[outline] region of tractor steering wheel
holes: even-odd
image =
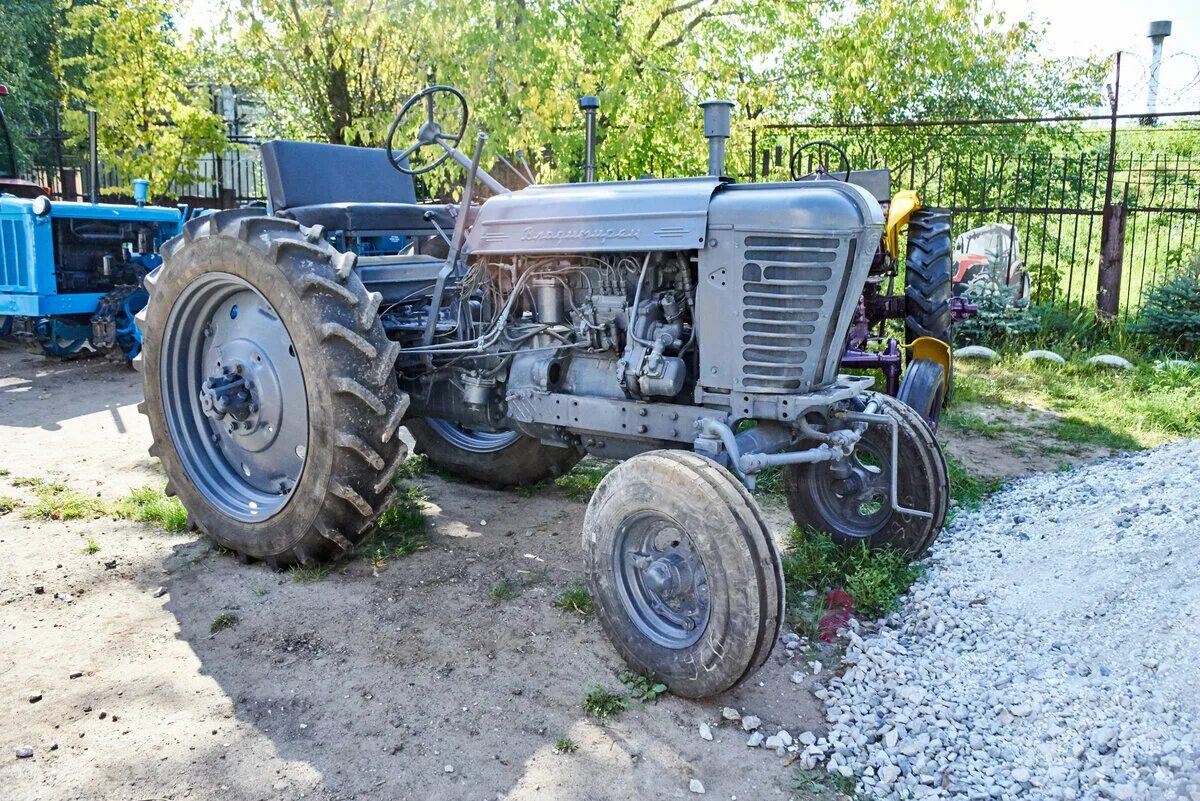
[[[428,87],[411,97],[400,109],[389,128],[386,141],[387,156],[391,164],[396,170],[409,175],[421,175],[439,167],[450,155],[450,150],[460,142],[465,132],[468,119],[468,109],[464,95],[453,87],[436,85]],[[411,126],[416,120],[416,115],[424,105],[424,116],[416,135],[416,143],[402,151],[396,152],[394,142],[397,132],[407,124]],[[456,119],[452,121],[458,129],[444,127],[435,116],[435,102],[440,94],[457,101]],[[414,168],[405,165],[405,160],[427,146],[435,144],[442,146],[443,153],[429,164]]]
[[[832,142],[821,140],[814,140],[803,144],[796,150],[791,159],[790,170],[793,181],[799,181],[803,176],[813,173],[801,173],[802,161],[802,155],[808,150],[816,150],[817,164],[816,174],[830,175],[829,164],[826,151],[831,150],[839,156],[840,160],[839,167],[844,167],[840,180],[848,183],[851,171],[849,159],[845,151],[840,147]]]

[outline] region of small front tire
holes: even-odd
[[[784,610],[784,587],[780,555],[753,498],[727,470],[707,458],[680,451],[651,451],[622,462],[602,480],[588,507],[583,530],[585,565],[601,623],[616,648],[634,670],[659,677],[675,695],[694,698],[711,696],[737,685],[763,664],[780,632]]]
[[[408,420],[405,425],[413,436],[417,452],[425,454],[436,466],[455,475],[481,482],[496,488],[530,485],[565,474],[582,459],[584,452],[577,447],[568,445],[561,447],[546,444],[535,438],[516,432],[481,432],[460,426],[448,420],[430,418]]]

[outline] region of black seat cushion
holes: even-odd
[[[273,212],[308,225],[319,224],[332,231],[433,232],[433,226],[422,218],[430,210],[444,230],[454,225],[447,206],[417,204],[412,177],[393,168],[384,150],[308,142],[273,140],[262,145],[261,153],[269,204]]]
[[[453,227],[453,219],[447,206],[395,203],[338,202],[288,208],[277,212],[280,216],[296,220],[306,226],[321,225],[331,231],[350,231],[363,233],[368,231],[407,232],[421,233],[434,230],[432,224],[424,219],[427,213],[431,213],[439,226],[448,234]]]

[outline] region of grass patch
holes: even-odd
[[[556,754],[569,754],[574,752],[578,749],[576,744],[570,737],[559,737],[554,744],[553,752]]]
[[[11,472],[8,468],[0,468],[0,477],[8,477]]]
[[[214,634],[220,631],[232,628],[238,624],[239,618],[235,615],[225,611],[217,616],[210,625],[210,633]]]
[[[658,681],[653,674],[646,675],[630,673],[626,673],[620,677],[620,681],[628,688],[630,697],[641,704],[656,702],[659,697],[668,691],[667,685]]]
[[[94,537],[89,536],[84,546],[81,550],[81,552],[87,555],[91,555],[100,551],[100,546]]]
[[[616,466],[616,462],[603,462],[589,458],[585,458],[570,471],[564,475],[557,478],[554,483],[562,490],[564,495],[571,500],[584,501],[589,500],[602,479]]]
[[[21,505],[21,503],[18,499],[0,496],[0,515],[6,514],[10,512]]]
[[[60,483],[46,483],[38,479],[31,483],[21,485],[33,487],[36,498],[35,502],[23,508],[21,516],[28,519],[51,520],[69,520],[99,517],[108,511],[106,504],[97,499],[72,490]]]
[[[376,532],[359,548],[362,555],[377,568],[384,568],[389,560],[411,555],[426,545],[428,521],[424,514],[425,495],[420,486],[400,487],[395,501],[379,516]]]
[[[989,423],[980,415],[974,412],[954,408],[946,410],[941,420],[956,429],[990,438],[997,438],[1010,429],[1006,425]]]
[[[848,548],[836,544],[828,534],[803,530],[794,525],[788,536],[788,547],[783,557],[783,569],[788,597],[788,622],[811,637],[815,635],[824,607],[826,594],[833,589],[842,589],[851,595],[856,615],[865,618],[877,618],[897,608],[899,599],[921,574],[920,568],[910,563],[904,555],[890,548],[868,549],[864,543]]]
[[[294,582],[299,583],[310,583],[322,580],[333,572],[333,566],[326,564],[312,564],[310,565],[295,565],[290,568],[288,572]]]
[[[519,586],[516,582],[506,578],[494,583],[488,591],[488,597],[493,603],[498,604],[510,600],[518,594]]]
[[[987,479],[977,476],[948,454],[945,454],[951,493],[951,498],[958,502],[957,508],[961,510],[972,510],[977,509],[985,498],[999,490],[1004,483],[999,479]]]
[[[833,795],[853,797],[858,777],[846,777],[838,773],[829,773],[823,770],[801,770],[797,775],[795,789],[804,794],[801,799],[826,799]]]
[[[964,361],[956,365],[955,394],[956,402],[975,402],[1033,408],[1057,414],[1062,419],[1051,427],[1050,433],[1062,441],[1122,450],[1148,448],[1179,439],[1200,437],[1200,405],[1194,402],[1200,390],[1200,367],[1180,367],[1157,370],[1150,359],[1142,355],[1134,370],[1118,370],[1094,367],[1083,363],[1090,353],[1084,352],[1075,355],[1066,366],[1019,360],[1019,353],[1006,354],[999,362],[987,364]]]
[[[624,696],[610,691],[600,686],[596,686],[584,696],[582,707],[585,713],[601,722],[610,716],[614,716],[627,709],[627,702]]]
[[[139,522],[155,524],[166,531],[175,533],[184,531],[187,527],[188,515],[181,502],[176,498],[167,496],[163,491],[148,486],[131,490],[128,496],[116,503],[113,509],[114,516]]]
[[[594,609],[594,604],[588,589],[584,584],[577,582],[567,588],[560,594],[555,603],[556,607],[563,611],[573,612],[585,617],[591,614]]]
[[[15,487],[29,487],[34,488],[42,486],[45,483],[43,479],[35,477],[27,477],[19,476],[11,479],[10,484]]]
[[[399,481],[410,480],[422,477],[431,471],[432,466],[428,457],[424,454],[412,454],[402,462],[393,477],[393,481]]]

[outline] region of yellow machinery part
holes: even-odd
[[[885,229],[885,247],[889,256],[895,259],[899,259],[898,248],[898,238],[899,230],[905,226],[913,213],[922,206],[915,190],[904,190],[897,193],[893,198],[890,204]]]
[[[949,344],[933,337],[922,336],[903,347],[911,348],[912,353],[910,361],[917,359],[928,359],[943,366],[944,380],[949,383],[951,364],[951,350]]]

